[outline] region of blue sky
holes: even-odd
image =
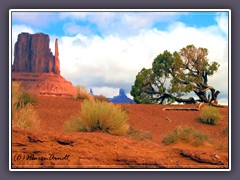
[[[59,51],[62,75],[75,85],[80,84],[93,89],[95,94],[102,94],[106,96],[111,97],[117,94],[119,88],[124,88],[128,95],[133,84],[137,73],[144,67],[150,67],[153,60],[157,55],[167,49],[172,52],[177,51],[189,44],[193,44],[198,47],[205,47],[209,49],[209,61],[218,61],[220,64],[220,68],[217,74],[208,80],[212,84],[221,91],[220,97],[225,104],[227,100],[228,90],[228,72],[227,68],[228,62],[228,12],[161,12],[111,12],[12,12],[12,45],[16,42],[18,33],[25,32],[33,33],[42,32],[49,35],[51,40],[50,47],[54,53],[54,42],[55,38],[59,38]],[[218,84],[219,80],[224,80],[225,83]]]
[[[61,36],[68,35],[72,36],[81,33],[89,35],[93,35],[96,34],[100,36],[104,36],[116,29],[118,34],[123,35],[122,30],[118,30],[113,27],[119,27],[119,25],[128,25],[125,29],[133,28],[135,33],[139,31],[130,26],[135,26],[134,22],[140,19],[145,19],[149,22],[144,22],[140,25],[138,30],[144,29],[155,28],[159,30],[166,30],[169,25],[174,22],[180,22],[184,23],[187,27],[203,28],[204,27],[218,25],[216,18],[218,16],[227,16],[226,12],[162,12],[13,12],[12,21],[12,25],[20,25],[24,24],[44,32],[50,34],[57,36]],[[101,23],[108,23],[108,22],[112,24],[110,31],[108,31],[102,27]],[[127,22],[123,22],[125,16],[133,19],[130,22],[134,24],[130,24]],[[102,18],[104,22],[97,22],[100,16],[105,17]],[[70,27],[74,27],[72,30],[68,29]],[[125,35],[130,33],[124,32]],[[68,24],[68,28],[66,27]]]

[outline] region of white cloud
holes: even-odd
[[[217,13],[217,15],[215,19],[217,22],[220,29],[227,35],[228,33],[228,17],[226,13]]]
[[[69,23],[65,23],[63,27],[63,30],[66,35],[70,35],[83,34],[90,34],[92,33],[90,28],[86,26],[77,25],[76,23],[72,22],[67,22]]]
[[[226,98],[221,98],[219,99],[218,100],[218,104],[223,105],[228,105],[228,99]]]
[[[108,98],[114,97],[113,96],[113,95],[115,96],[119,94],[119,90],[118,88],[104,87],[93,87],[92,90],[93,90],[93,94],[96,95],[103,95]]]
[[[169,50],[170,52],[177,51],[189,44],[193,44],[197,47],[204,47],[209,49],[209,61],[216,61],[220,63],[220,67],[218,72],[214,76],[209,78],[209,83],[221,91],[221,93],[226,95],[228,90],[228,72],[227,68],[228,62],[228,51],[227,40],[218,33],[217,27],[212,27],[201,29],[187,27],[183,24],[177,23],[171,26],[168,31],[160,31],[156,29],[149,30],[145,30],[135,36],[121,37],[114,35],[109,35],[105,37],[100,37],[96,35],[90,37],[79,34],[73,37],[67,37],[67,36],[59,38],[59,50],[62,75],[75,84],[80,84],[86,86],[89,88],[99,88],[106,87],[115,89],[118,88],[124,88],[128,94],[137,74],[143,67],[149,68],[157,55],[165,50]],[[109,90],[107,94],[103,94],[110,97],[117,94]],[[96,92],[101,92],[97,90]]]
[[[85,19],[88,13],[89,12],[61,12],[60,15],[60,19],[64,19],[68,18],[72,19],[79,20]]]
[[[73,29],[77,29],[81,34],[81,28],[85,27],[81,24],[85,22],[90,23],[93,27],[97,28],[100,33],[104,35],[108,35],[112,34],[119,35],[123,36],[127,34],[129,35],[133,35],[137,33],[142,29],[149,29],[155,24],[162,22],[170,22],[176,19],[180,14],[184,14],[186,13],[172,12],[146,12],[148,13],[142,12],[86,12],[62,12],[61,15],[61,19],[71,19],[71,24],[75,24],[74,25]],[[67,21],[64,30],[71,31],[71,28],[66,28],[69,23]],[[71,32],[73,33],[77,34],[76,30]],[[90,35],[92,33],[89,31]]]

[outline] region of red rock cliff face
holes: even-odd
[[[22,33],[18,35],[18,39],[15,45],[15,52],[14,63],[12,69],[12,81],[16,81],[20,83],[21,89],[24,91],[28,91],[36,94],[45,95],[64,96],[71,97],[77,92],[76,88],[72,84],[72,83],[64,79],[60,74],[60,65],[58,45],[58,41],[56,38],[55,45],[55,57],[49,48],[49,36],[42,33],[34,34]]]
[[[15,72],[43,72],[47,73],[52,72],[55,74],[60,74],[60,68],[58,56],[56,57],[53,55],[49,47],[49,45],[50,39],[48,35],[42,33],[34,34],[24,33],[22,33],[18,35],[18,39],[15,45],[14,54],[14,62],[12,70]],[[58,45],[56,40],[55,46],[57,43],[57,49]],[[58,49],[55,50],[58,54]]]

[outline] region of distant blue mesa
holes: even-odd
[[[114,98],[109,98],[109,101],[113,103],[119,104],[124,103],[136,103],[134,101],[126,96],[124,89],[120,88],[119,91],[119,95],[117,96],[112,97]]]
[[[130,103],[135,103],[134,101],[126,96],[124,89],[120,88],[119,91],[119,95],[117,96],[112,97],[114,98],[108,98],[110,102],[117,104]],[[90,93],[93,94],[92,88],[91,90],[90,88]]]

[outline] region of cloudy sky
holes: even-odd
[[[129,97],[131,97],[129,93],[134,82],[136,75],[143,67],[150,68],[154,58],[165,50],[172,52],[177,51],[190,44],[194,44],[197,47],[203,47],[209,50],[208,61],[217,61],[220,65],[218,72],[213,76],[209,78],[209,84],[220,90],[219,99],[220,103],[226,104],[228,99],[228,12],[189,12],[185,11],[165,12],[159,10],[159,12],[76,12],[12,12],[12,47],[17,39],[17,35],[22,32],[36,33],[41,32],[50,35],[50,47],[54,53],[54,40],[58,37],[59,47],[59,53],[61,68],[61,75],[71,82],[75,85],[79,84],[93,90],[94,94],[102,94],[108,97],[112,97],[118,94],[118,89],[123,87]]]

